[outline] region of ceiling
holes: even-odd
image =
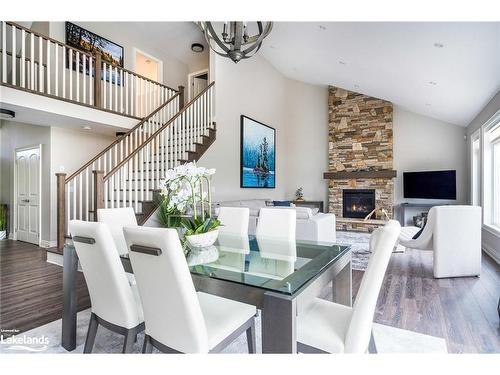
[[[333,85],[390,101],[411,111],[454,124],[467,126],[471,121],[500,89],[500,23],[391,23],[321,22],[317,23],[301,22],[276,22],[270,35],[264,42],[260,52],[271,64],[289,78],[320,85]]]

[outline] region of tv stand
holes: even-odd
[[[405,226],[406,220],[406,209],[411,208],[427,208],[429,209],[440,204],[434,204],[436,203],[431,204],[427,203],[406,203],[406,202],[400,204],[400,222],[401,226]]]

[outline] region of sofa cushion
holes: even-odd
[[[278,201],[274,200],[273,203],[274,206],[286,206],[290,207],[291,205],[291,201]]]

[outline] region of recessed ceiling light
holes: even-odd
[[[270,45],[269,48],[274,49],[276,48],[274,45]]]
[[[431,106],[431,104],[429,103],[425,103],[426,106]]]
[[[322,25],[319,25],[319,29],[322,30],[326,30],[326,26]]]
[[[91,130],[93,129],[89,126],[82,126],[82,129],[85,130]]]
[[[7,109],[0,108],[0,118],[5,119],[10,119],[15,117],[15,112]]]
[[[442,48],[445,46],[441,43],[436,43],[438,42],[434,43],[434,47],[438,48]]]
[[[339,64],[344,65],[346,65],[346,62],[342,60],[341,61],[340,59]]]
[[[200,43],[194,43],[191,45],[191,49],[193,52],[200,53],[204,51],[204,46]]]
[[[434,86],[437,85],[437,82],[433,81],[429,81],[429,84]]]

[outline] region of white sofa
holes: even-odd
[[[426,226],[418,238],[413,239],[414,235],[421,229],[416,227],[403,227],[399,239],[399,244],[411,249],[430,250],[434,252],[433,274],[437,278],[475,276],[480,276],[481,264],[481,208],[476,206],[434,206],[429,212]]]
[[[296,240],[305,240],[327,242],[335,242],[336,238],[335,219],[335,214],[318,213],[307,207],[286,207],[280,206],[276,208],[294,209],[297,213]],[[260,209],[265,207],[269,208],[269,204],[273,202],[269,199],[251,199],[247,200],[227,201],[215,203],[215,210],[217,214],[217,207],[247,207],[250,209],[249,226],[249,234],[255,234],[258,217]]]

